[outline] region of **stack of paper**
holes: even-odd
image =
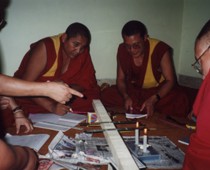
[[[147,117],[147,114],[136,114],[126,113],[126,118],[131,119],[136,119],[140,118]]]
[[[15,135],[13,136],[9,134],[6,134],[5,139],[9,144],[13,145],[26,146],[31,148],[37,151],[39,151],[39,150],[47,140],[49,137],[49,135],[47,134],[42,134],[26,135]]]
[[[72,128],[80,130],[82,129],[80,128],[75,127],[76,125],[85,120],[86,120],[86,115],[75,114],[70,112],[64,115],[65,116],[60,116],[52,113],[48,113],[32,114],[29,115],[29,119],[34,123],[34,127],[38,127],[48,129],[59,131],[66,131]]]

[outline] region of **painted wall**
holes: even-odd
[[[96,73],[97,78],[116,78],[116,55],[118,44],[122,41],[121,36],[121,28],[128,20],[135,19],[140,20],[146,24],[148,28],[150,36],[162,39],[175,48],[175,66],[178,62],[179,50],[181,34],[182,10],[183,5],[182,1],[172,0],[128,0],[77,0],[24,0],[11,0],[11,3],[8,9],[7,25],[1,33],[1,56],[3,59],[3,72],[7,74],[12,75],[17,68],[23,56],[28,49],[31,43],[43,37],[53,35],[64,31],[69,24],[76,21],[81,22],[88,26],[92,34],[91,52],[92,58],[97,74]]]
[[[192,62],[193,64],[195,60],[194,53],[194,42],[196,37],[203,26],[210,18],[209,6],[210,2],[209,0],[200,0],[202,1],[194,0],[185,0],[184,3],[183,17],[182,30],[182,35],[180,45],[180,59],[178,64],[179,68],[178,72],[183,75],[186,75],[194,77],[201,77],[191,66]]]
[[[136,0],[61,0],[12,0],[7,10],[7,25],[0,33],[0,50],[2,68],[2,72],[9,75],[13,75],[14,71],[18,68],[20,62],[23,56],[28,49],[30,44],[44,37],[54,35],[65,31],[68,25],[73,22],[81,22],[87,26],[90,30],[92,35],[91,50],[91,55],[96,71],[97,78],[116,78],[116,54],[119,43],[122,42],[121,33],[121,29],[126,22],[133,19],[140,20],[147,26],[150,36],[163,40],[174,48],[174,61],[177,73],[191,75],[192,70],[190,66],[186,67],[185,63],[190,63],[193,61],[192,56],[193,55],[192,46],[194,40],[195,34],[200,28],[202,24],[208,17],[207,13],[201,13],[203,8],[207,10],[208,5],[207,1],[200,6],[201,2],[196,0]],[[199,14],[195,19],[194,11]]]

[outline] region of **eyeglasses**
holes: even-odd
[[[0,23],[0,26],[5,22],[3,18]]]
[[[3,18],[0,22],[0,29],[4,27],[6,24],[6,22]]]
[[[141,47],[141,43],[139,42],[137,42],[131,45],[125,44],[126,48],[129,50],[131,50],[131,48],[136,49],[134,50],[142,48]]]
[[[0,23],[0,27],[4,22],[4,19],[2,19]]]
[[[207,49],[200,55],[192,65],[192,66],[196,71],[197,72],[200,74],[202,74],[202,69],[200,64],[199,61],[204,55],[208,50],[210,48],[210,44]]]

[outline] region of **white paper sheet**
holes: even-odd
[[[29,119],[34,123],[34,127],[36,127],[48,129],[59,131],[63,131],[64,132],[72,128],[80,130],[83,130],[80,128],[75,127],[76,125],[85,120],[86,120],[87,115],[83,115],[75,114],[70,112],[63,116],[60,116],[52,113],[48,113],[32,114],[29,115]]]
[[[140,118],[147,117],[147,114],[136,114],[126,113],[126,118],[131,119],[136,119]]]
[[[14,145],[26,146],[31,148],[37,151],[39,151],[39,150],[47,140],[49,137],[49,135],[47,134],[42,134],[26,135],[11,135],[7,133],[5,137],[5,139],[9,144]]]

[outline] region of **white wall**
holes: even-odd
[[[184,75],[186,75],[194,77],[201,77],[191,66],[191,64],[195,61],[194,52],[194,42],[196,37],[203,26],[210,18],[210,9],[209,11],[210,1],[208,0],[185,0],[183,14],[182,32],[182,36],[180,46],[180,53],[179,68],[178,72]]]
[[[179,61],[179,54],[183,54],[184,48],[180,52],[181,34],[181,29],[185,29],[182,26],[183,9],[184,1],[180,0],[99,0],[11,0],[11,3],[7,10],[7,26],[1,31],[0,46],[1,52],[0,52],[3,65],[3,73],[10,75],[12,75],[17,68],[23,56],[28,49],[30,44],[44,37],[53,35],[64,31],[69,24],[76,21],[84,23],[90,30],[92,34],[91,51],[92,58],[97,74],[96,73],[97,78],[116,78],[116,55],[118,44],[122,41],[121,36],[121,28],[128,20],[135,19],[140,20],[145,23],[148,28],[149,33],[151,37],[158,38],[166,42],[174,48],[174,60],[177,71],[186,71],[178,65],[183,59]],[[185,21],[190,18],[186,12]],[[184,8],[190,11],[191,7]],[[185,3],[185,5],[190,5],[190,3]]]

